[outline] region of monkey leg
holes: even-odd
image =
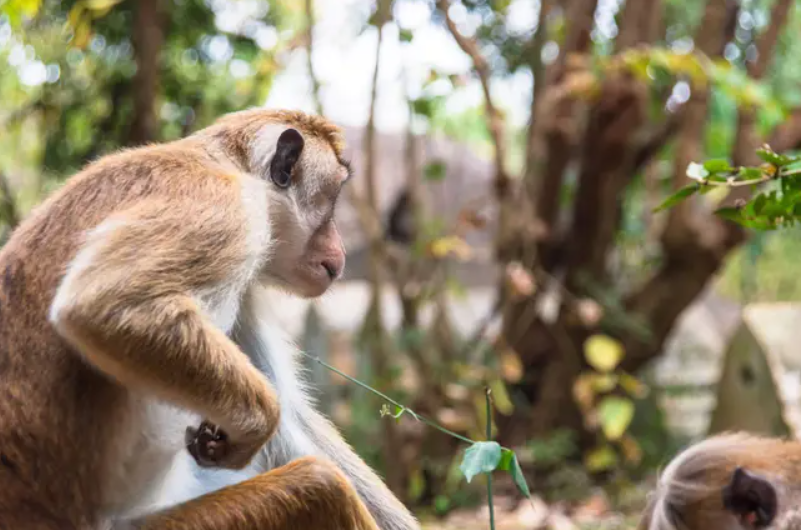
[[[343,473],[329,461],[311,457],[305,457],[241,483],[217,491],[130,523],[132,528],[144,530],[379,530],[375,521]]]

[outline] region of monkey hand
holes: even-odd
[[[228,439],[227,434],[218,427],[204,420],[198,428],[187,427],[185,435],[186,448],[190,454],[201,467],[221,467],[221,463],[225,458],[228,448]]]
[[[258,441],[244,440],[238,443],[232,440],[227,433],[217,426],[207,421],[203,421],[198,428],[188,427],[185,434],[185,441],[187,450],[200,467],[217,467],[233,469],[240,469],[246,466],[263,445],[263,440]]]

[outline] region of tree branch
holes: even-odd
[[[640,0],[632,2],[626,2],[620,17],[620,31],[615,43],[615,51],[619,52],[643,44],[653,42],[661,17],[662,9],[661,0]]]
[[[495,180],[496,192],[500,198],[505,198],[510,191],[510,178],[505,168],[506,156],[506,148],[504,124],[504,120],[500,112],[494,104],[490,89],[490,82],[491,72],[488,62],[481,52],[476,41],[463,35],[458,29],[449,14],[450,0],[437,0],[436,4],[438,9],[442,12],[448,29],[459,47],[470,57],[481,84],[484,97],[489,130],[495,150]]]
[[[554,230],[560,204],[558,197],[561,190],[565,170],[573,157],[578,138],[578,131],[581,121],[577,116],[574,96],[565,91],[562,83],[570,73],[569,57],[585,54],[588,49],[598,0],[575,0],[568,5],[566,14],[567,30],[562,52],[557,63],[549,69],[548,80],[539,86],[533,108],[534,115],[531,119],[527,149],[524,181],[528,191],[527,195],[535,216],[542,228],[537,247],[537,257],[546,269],[550,269],[551,256],[555,251],[553,245],[555,238]]]
[[[663,260],[659,269],[643,286],[628,296],[625,301],[626,310],[642,319],[650,330],[651,341],[645,342],[635,337],[623,337],[627,355],[622,368],[633,371],[641,368],[657,352],[680,315],[705,288],[709,280],[720,268],[727,254],[744,240],[745,233],[710,213],[697,212],[694,201],[686,201],[669,211],[666,225],[661,237]],[[675,190],[687,183],[686,169],[690,162],[699,160],[702,154],[703,138],[708,112],[708,90],[695,86],[681,113],[673,167],[673,184]],[[698,51],[713,59],[721,55],[725,45],[733,10],[737,8],[736,4],[728,0],[708,0],[695,40]]]
[[[773,58],[774,51],[780,35],[785,26],[793,0],[778,0],[774,6],[769,23],[766,30],[756,41],[757,56],[755,60],[747,64],[748,74],[757,81],[763,78]],[[751,165],[758,164],[759,160],[755,152],[756,148],[763,143],[755,125],[756,118],[755,109],[748,107],[740,107],[738,114],[738,119],[733,156],[734,163],[738,165]],[[742,198],[743,193],[738,193],[738,198]]]
[[[313,66],[313,57],[314,43],[313,32],[315,23],[314,8],[314,0],[305,0],[307,55],[307,65],[309,77],[312,84],[312,95],[315,107],[315,110],[318,115],[324,115],[322,104],[320,97],[320,84],[318,79],[315,74]]]
[[[692,89],[690,98],[686,104],[679,128],[673,170],[673,188],[676,190],[689,183],[685,173],[689,164],[700,159],[702,153],[703,137],[708,111],[708,90],[697,86]],[[695,39],[697,50],[713,59],[720,56],[725,44],[726,25],[731,4],[726,0],[708,0]],[[685,201],[669,211],[665,229],[662,236],[662,242],[665,252],[687,252],[687,246],[700,235],[694,230],[699,224],[693,214],[693,201]],[[717,222],[712,218],[711,223]]]
[[[158,91],[159,58],[164,39],[163,17],[162,8],[160,0],[139,0],[136,5],[136,11],[132,38],[137,69],[133,79],[133,119],[127,141],[127,145],[138,145],[145,144],[154,140],[157,134],[157,123],[155,109],[155,102]]]
[[[12,189],[5,173],[0,172],[0,220],[8,227],[9,231],[14,229],[19,223],[21,218],[15,197]]]
[[[780,153],[789,150],[801,148],[801,108],[794,108],[790,116],[776,127],[770,136],[768,142],[776,153]]]
[[[679,129],[685,110],[683,106],[672,114],[661,124],[647,134],[640,144],[634,155],[634,172],[638,172],[642,168],[648,164],[675,135]]]
[[[579,275],[586,275],[598,281],[604,281],[607,267],[607,254],[617,233],[619,224],[619,212],[624,189],[634,176],[634,157],[638,146],[636,138],[645,123],[646,117],[645,106],[646,94],[643,86],[633,78],[624,75],[611,77],[603,82],[599,98],[591,110],[583,142],[579,175],[570,231],[565,240],[565,246],[569,249],[567,285],[569,289],[579,290],[580,286],[577,282]]]

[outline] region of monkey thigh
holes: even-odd
[[[0,509],[0,530],[77,530],[85,528],[85,526],[80,526],[68,521],[41,512],[37,510],[20,509],[12,513]]]
[[[342,472],[328,461],[312,457],[305,457],[241,483],[208,494],[136,521],[121,525],[120,530],[131,528],[139,530],[368,530],[379,530],[375,521]]]

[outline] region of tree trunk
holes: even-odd
[[[159,58],[164,39],[163,16],[161,2],[157,0],[139,0],[136,4],[136,11],[132,38],[137,69],[133,82],[133,118],[127,142],[130,146],[145,144],[157,139],[157,122],[155,108],[155,104],[158,92]]]

